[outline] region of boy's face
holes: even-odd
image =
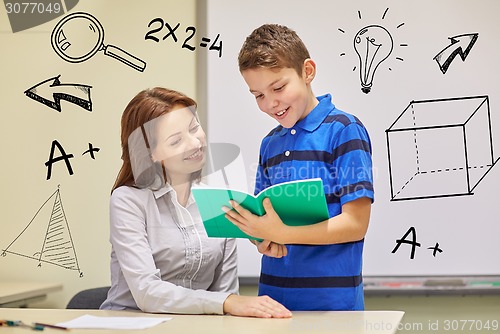
[[[310,87],[310,83],[314,77],[315,71],[315,66],[311,59],[307,59],[304,65],[302,76],[299,76],[295,69],[290,68],[274,69],[262,68],[250,69],[242,71],[242,75],[248,86],[250,91],[255,97],[260,110],[277,120],[283,127],[290,128],[305,117],[317,105],[317,100],[312,93]]]

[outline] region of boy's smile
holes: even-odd
[[[289,109],[289,107],[285,109],[277,112],[275,115],[276,115],[276,118],[281,119],[286,117],[286,114]]]
[[[304,62],[303,76],[299,76],[295,69],[291,68],[272,69],[264,68],[249,69],[242,72],[242,75],[248,86],[250,91],[255,97],[260,110],[277,120],[283,127],[290,128],[305,117],[316,106],[318,102],[311,90],[310,83],[314,77],[315,71],[315,64],[309,59]]]

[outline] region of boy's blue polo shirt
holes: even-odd
[[[371,145],[367,130],[357,118],[335,108],[331,101],[331,95],[318,96],[319,104],[303,119],[289,129],[279,126],[272,130],[262,141],[256,181],[255,194],[272,185],[288,181],[320,177],[323,181],[330,217],[340,214],[342,204],[363,197],[374,198],[372,173]],[[279,259],[263,256],[259,286],[259,295],[267,295],[278,301],[291,310],[364,310],[364,303],[362,279],[362,262],[363,240],[355,242],[327,245],[287,245],[288,255]]]

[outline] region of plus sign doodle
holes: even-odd
[[[436,243],[434,247],[429,247],[426,249],[433,250],[433,256],[436,257],[437,252],[441,253],[443,252],[442,249],[439,248],[439,243]]]
[[[95,160],[95,157],[94,152],[99,152],[100,150],[100,148],[94,148],[92,144],[92,143],[87,144],[89,145],[89,149],[82,153],[82,155],[84,155],[88,153],[89,153],[90,157]]]

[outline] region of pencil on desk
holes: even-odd
[[[68,328],[66,327],[49,324],[36,322],[34,323],[32,323],[36,326],[38,326],[50,328],[64,330],[68,330]]]

